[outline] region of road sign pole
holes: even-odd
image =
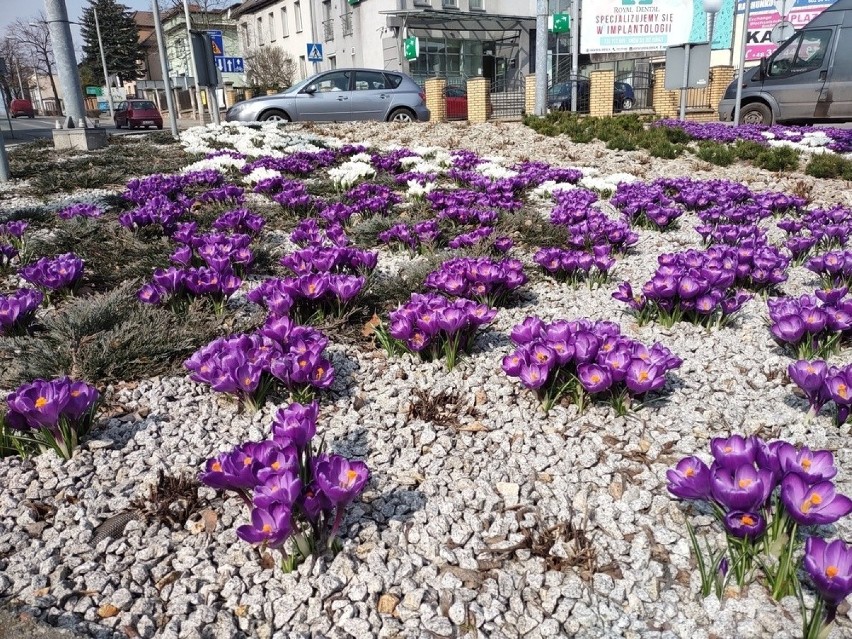
[[[689,80],[689,75],[690,53],[691,46],[689,42],[684,44],[684,66],[680,97],[680,109],[679,118],[682,122],[686,120],[686,112],[687,96]]]
[[[159,7],[158,0],[152,0],[153,17],[158,48],[161,64],[165,94],[169,116],[171,131],[174,138],[179,139],[176,114],[176,107],[172,96],[168,62]]]
[[[194,55],[192,51],[191,20],[188,0],[183,0],[186,28],[186,41],[189,60],[188,69],[192,71],[195,81],[194,85],[196,98],[197,107],[197,117],[202,125],[204,121],[204,111],[201,88],[198,82],[199,77]],[[196,112],[193,110],[193,117],[196,117]]]
[[[733,121],[734,126],[739,126],[742,96],[742,90],[744,78],[744,69],[746,58],[746,50],[748,39],[748,27],[751,9],[751,0],[745,0],[745,6],[742,43],[739,58],[739,66],[737,80],[737,85]]]
[[[114,119],[114,108],[111,93],[111,86],[109,80],[108,71],[106,63],[105,53],[101,36],[96,6],[93,9],[97,36],[102,64],[104,73],[105,85],[107,92],[107,99],[111,119]]]

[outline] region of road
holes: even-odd
[[[11,119],[11,134],[9,122],[4,114],[0,120],[0,128],[7,148],[13,148],[18,145],[35,141],[39,139],[51,139],[53,130],[59,117],[47,117],[39,116],[33,119],[25,118]],[[108,116],[100,119],[100,126],[106,129],[109,134],[126,135],[143,135],[147,132],[158,131],[154,128],[150,129],[129,130],[125,128],[116,130]],[[179,128],[185,128],[198,124],[190,119],[178,120]],[[167,118],[164,123],[164,130],[169,132],[169,124]]]

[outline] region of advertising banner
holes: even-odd
[[[581,53],[615,53],[664,50],[668,47],[687,43],[707,42],[707,19],[700,0],[582,0]],[[714,30],[713,49],[730,48],[733,26],[734,0],[725,0],[722,10],[717,14]]]
[[[771,55],[778,47],[771,40],[771,31],[782,19],[774,0],[751,0],[751,12],[747,31],[746,54],[746,60],[752,61]],[[795,29],[799,29],[803,27],[833,3],[825,0],[795,0],[788,15],[784,18],[792,23]],[[738,13],[744,13],[746,3],[741,0],[738,4]]]

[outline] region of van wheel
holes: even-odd
[[[740,124],[757,125],[772,125],[773,116],[770,107],[760,102],[756,102],[745,105],[741,108],[740,117]]]

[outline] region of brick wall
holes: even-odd
[[[536,78],[535,74],[530,74],[525,77],[525,113],[529,115],[535,115],[536,84]]]
[[[445,91],[447,82],[445,78],[428,78],[425,82],[426,105],[430,112],[430,121],[445,121],[447,116]]]
[[[468,120],[473,123],[481,123],[488,121],[489,87],[488,78],[480,77],[467,80]]]
[[[593,117],[611,117],[613,113],[614,89],[614,81],[615,75],[613,70],[599,70],[597,71],[592,71],[590,75],[590,115]]]
[[[718,106],[728,86],[734,77],[734,68],[729,66],[715,66],[710,69],[710,85],[704,89],[690,89],[687,93],[687,105],[694,104],[699,101],[696,97],[696,93],[706,100],[706,109],[687,108],[686,115],[687,120],[694,121],[709,122],[718,120]],[[661,117],[668,118],[679,118],[680,90],[668,91],[664,89],[665,79],[665,68],[655,70],[653,103],[656,114]]]
[[[665,89],[665,80],[666,72],[665,68],[657,68],[654,73],[653,103],[655,114],[663,118],[675,118],[678,116],[679,99],[679,91],[670,91]]]
[[[716,66],[711,68],[710,101],[710,106],[716,113],[716,119],[718,119],[718,107],[728,86],[734,78],[734,68],[731,66]]]

